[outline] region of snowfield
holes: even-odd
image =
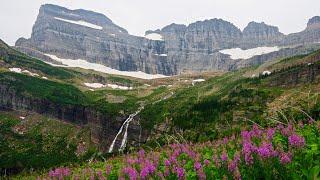
[[[102,88],[109,87],[113,89],[127,90],[131,90],[133,89],[132,87],[122,86],[115,84],[109,84],[105,85],[100,83],[84,83],[84,85],[88,87],[97,89],[98,88]]]
[[[160,34],[156,33],[152,33],[147,35],[144,37],[151,40],[162,41],[163,41],[163,38]]]
[[[12,72],[18,73],[22,73],[22,72],[21,68],[10,68],[8,69]]]
[[[277,47],[259,47],[251,49],[243,50],[239,48],[227,49],[221,50],[218,52],[225,54],[230,55],[230,58],[234,60],[239,59],[248,59],[253,57],[259,55],[267,54],[272,52],[279,51],[280,49],[280,48],[276,46]]]
[[[85,21],[79,20],[81,21],[76,21],[64,19],[62,18],[54,17],[55,19],[66,22],[79,25],[95,29],[100,30],[104,29],[103,28],[103,27],[96,25]]]
[[[154,54],[154,55],[163,57],[167,57],[169,55],[165,54]]]
[[[102,88],[107,86],[100,83],[84,83],[85,86],[92,88]]]
[[[164,75],[158,74],[149,74],[139,71],[121,71],[114,69],[108,67],[100,64],[92,63],[85,61],[87,60],[77,59],[78,60],[66,59],[58,58],[57,56],[48,54],[43,54],[58,62],[60,62],[64,65],[58,65],[51,63],[45,62],[53,66],[62,67],[74,67],[86,69],[93,70],[100,72],[109,74],[120,75],[138,78],[143,79],[149,79],[147,80],[161,78],[169,77]]]
[[[205,79],[194,79],[196,80],[192,80],[192,85],[194,86],[196,83],[201,82],[205,82]]]
[[[23,70],[20,68],[9,68],[9,71],[17,73],[22,73],[27,74],[31,76],[38,77],[39,75],[40,74],[30,72],[29,70]]]

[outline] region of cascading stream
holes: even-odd
[[[130,115],[129,116],[124,122],[120,128],[117,134],[112,142],[112,143],[109,148],[109,153],[112,153],[114,148],[115,143],[118,138],[118,136],[123,132],[124,126],[125,128],[124,135],[122,141],[121,140],[121,145],[119,149],[119,151],[125,150],[123,149],[126,147],[127,137],[127,133],[130,122],[132,121],[137,114],[139,114],[144,107],[143,106],[141,107],[134,113]]]
[[[124,121],[117,134],[113,140],[111,146],[110,144],[109,151],[107,152],[111,153],[113,152],[114,146],[118,138],[118,136],[122,134],[124,129],[124,133],[119,150],[119,151],[123,151],[125,148],[127,143],[128,129],[129,125],[132,120],[134,120],[134,117],[138,115],[144,108],[144,106],[142,106],[134,113],[129,115],[129,117]],[[171,92],[170,94],[153,103],[154,104],[160,102],[169,98],[175,93]]]

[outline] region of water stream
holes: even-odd
[[[139,114],[144,107],[143,106],[141,107],[134,113],[129,115],[129,116],[124,122],[120,128],[117,134],[112,142],[112,143],[109,148],[109,153],[112,153],[114,148],[115,143],[118,138],[119,135],[123,132],[124,128],[125,128],[125,129],[122,141],[121,140],[121,145],[119,149],[119,151],[123,151],[126,146],[127,139],[128,129],[130,123],[134,118],[135,116]]]
[[[124,130],[124,133],[119,150],[117,151],[122,151],[126,148],[128,132],[128,128],[131,121],[134,120],[135,116],[137,116],[144,108],[144,106],[142,106],[134,113],[129,115],[129,116],[123,123],[115,137],[112,142],[112,143],[109,148],[108,152],[111,153],[113,152],[115,144],[118,138],[123,132]],[[154,104],[159,102],[163,100],[165,100],[171,97],[174,93],[172,91],[171,93],[167,95],[159,100],[153,103]],[[141,137],[141,133],[140,131],[140,135]],[[139,138],[140,140],[140,137]]]

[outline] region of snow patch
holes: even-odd
[[[22,73],[22,69],[20,68],[10,68],[8,69],[12,72],[18,73]]]
[[[21,72],[27,74],[31,76],[35,76],[38,77],[40,75],[36,73],[33,73],[27,70],[24,70]]]
[[[103,88],[108,87],[114,89],[126,90],[130,90],[134,89],[132,87],[122,86],[115,84],[109,84],[105,85],[100,83],[84,83],[84,85],[88,87],[97,89],[98,88]],[[90,88],[89,90],[91,90]]]
[[[107,87],[109,87],[113,89],[128,90],[132,90],[133,88],[132,87],[122,86],[114,84],[107,84]]]
[[[44,76],[41,78],[47,80],[48,78]]]
[[[154,55],[163,57],[167,57],[169,55],[165,54],[154,54]]]
[[[269,71],[263,71],[262,75],[270,75],[272,73]]]
[[[104,29],[102,27],[88,22],[81,20],[77,21],[64,19],[62,18],[54,17],[55,19],[66,22],[79,25],[95,29],[100,30]]]
[[[193,87],[196,83],[200,82],[204,82],[206,80],[204,79],[196,79],[192,81],[192,83]]]
[[[280,49],[280,48],[276,46],[274,47],[260,47],[244,50],[243,50],[239,48],[227,49],[221,50],[219,51],[220,53],[230,55],[230,58],[235,60],[236,59],[248,59],[253,57],[259,55],[267,54],[272,52],[279,51]]]
[[[100,64],[92,63],[89,62],[85,60],[79,59],[75,60],[71,59],[66,59],[58,58],[57,56],[48,54],[45,54],[45,55],[58,62],[60,62],[64,65],[58,65],[51,63],[45,62],[53,66],[62,67],[75,67],[80,68],[93,70],[104,73],[111,74],[126,76],[138,78],[143,79],[153,79],[162,78],[169,77],[164,75],[158,74],[149,74],[139,71],[121,71],[114,69],[108,67]]]
[[[151,33],[147,35],[144,37],[151,40],[159,41],[163,41],[163,37],[158,33]]]
[[[100,83],[84,83],[85,86],[92,88],[102,88],[107,86]]]

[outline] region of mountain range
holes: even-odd
[[[117,25],[110,19],[102,14],[81,9],[73,10],[55,5],[47,4],[41,6],[37,19],[32,30],[31,39],[19,38],[14,46],[25,53],[55,64],[61,64],[61,59],[81,59],[91,63],[97,63],[121,71],[140,71],[151,74],[175,75],[185,73],[212,71],[228,71],[259,64],[278,58],[282,58],[299,54],[309,53],[318,47],[320,40],[320,17],[316,16],[310,19],[305,30],[287,35],[280,32],[278,28],[264,23],[250,22],[242,31],[231,23],[221,19],[213,19],[192,23],[188,25],[176,24],[171,24],[161,29],[146,31],[145,37],[141,37],[130,35],[127,30]],[[239,51],[252,50],[252,55],[244,58],[232,53],[235,49]],[[273,50],[255,49],[261,47],[275,48]]]

